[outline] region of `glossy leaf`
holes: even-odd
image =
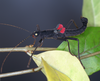
[[[82,16],[88,18],[89,23],[88,21],[88,27],[91,26],[95,27],[99,27],[100,25],[100,0],[83,0],[83,5]]]
[[[72,55],[68,52],[64,51],[55,50],[53,51],[49,51],[41,53],[37,55],[34,55],[33,58],[35,62],[38,66],[41,64],[41,57],[53,68],[51,69],[55,68],[55,70],[51,73],[54,73],[56,69],[57,70],[59,71],[56,73],[60,73],[60,72],[66,75],[58,74],[62,76],[58,77],[59,79],[61,77],[62,78],[61,81],[67,81],[65,79],[65,75],[69,77],[72,81],[90,81],[84,69],[79,61],[76,57]],[[44,71],[42,70],[45,75],[49,77],[53,77],[50,75],[46,73],[48,72],[44,72],[47,70]],[[48,70],[50,70],[50,68],[46,68]],[[58,75],[53,76],[55,75],[52,76],[56,77]],[[43,66],[45,67],[45,65]]]
[[[99,55],[100,51],[100,28],[98,27],[88,27],[85,31],[85,32],[77,36],[72,37],[74,38],[78,38],[79,40],[79,46],[80,56],[83,56],[88,55],[93,53],[98,52],[98,55],[93,56],[88,58],[82,59],[82,62],[85,68],[85,70],[89,76],[90,75],[94,73],[95,72],[96,72],[100,70],[100,53]],[[69,40],[70,47],[71,49],[71,53],[75,55],[79,54],[78,53],[78,42],[74,40]],[[67,41],[66,43],[65,41],[56,49],[61,50],[69,51],[68,50]]]

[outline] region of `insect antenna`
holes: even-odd
[[[40,31],[40,28],[38,24],[36,26],[36,31]]]
[[[13,25],[4,23],[0,23],[0,25],[4,25],[13,27],[23,30],[27,32],[31,33],[33,33],[29,31],[20,27]]]
[[[8,56],[9,56],[13,49],[14,49],[27,39],[32,35],[30,35],[27,37],[15,46],[7,55],[3,61],[1,67],[1,74],[2,72],[3,66]],[[35,44],[35,40],[34,43],[32,44]]]

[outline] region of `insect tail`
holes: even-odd
[[[28,37],[23,40],[12,49],[7,55],[3,61],[2,65],[1,66],[1,74],[2,72],[3,66],[8,56],[9,56],[13,49],[15,49],[17,47],[23,42],[31,36],[30,34]]]
[[[87,18],[81,16],[81,19],[80,17],[82,24],[83,22],[83,26],[87,26],[88,20]]]
[[[13,25],[4,23],[0,23],[0,25],[4,25],[13,27],[23,30],[27,32],[31,33],[33,33],[29,31],[20,27]]]

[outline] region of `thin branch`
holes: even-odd
[[[10,52],[12,50],[12,52],[25,52],[29,50],[29,51],[34,51],[35,47],[28,47],[27,45],[26,47],[16,47],[14,50],[13,47],[12,48],[0,48],[0,52]],[[40,47],[40,48],[37,48],[37,50],[36,51],[50,51],[50,50],[56,50],[56,48]],[[80,57],[82,59],[83,59],[100,54],[100,51],[94,53],[92,53],[88,55],[85,55]],[[13,49],[13,50],[12,49]]]
[[[93,53],[92,53],[88,55],[81,56],[80,59],[84,59],[90,57],[100,54],[100,51],[97,52]]]
[[[34,51],[35,47],[17,47],[13,49],[13,47],[12,48],[0,48],[0,52],[10,52],[12,50],[12,52],[25,52],[27,51],[30,50],[30,51]],[[40,47],[40,48],[37,48],[37,50],[36,51],[50,51],[50,50],[56,50],[56,48]],[[13,49],[13,50],[12,49]]]
[[[22,71],[10,72],[10,73],[4,73],[4,74],[0,74],[0,78],[4,78],[4,77],[16,76],[17,75],[27,74],[28,73],[36,72],[40,70],[43,68],[41,65],[40,67],[29,69],[28,70],[22,70]],[[35,49],[35,47],[28,47],[28,46],[27,47],[17,47],[17,48],[13,49],[13,47],[12,48],[0,48],[0,52],[8,52],[12,50],[12,52],[25,52],[29,50],[32,51]],[[92,53],[88,55],[81,56],[81,59],[84,59],[92,56],[100,54],[100,51],[94,53]],[[48,51],[48,50],[55,50],[56,48],[47,48],[47,47],[42,47],[37,49],[37,51]],[[13,49],[13,50],[12,49]]]
[[[0,74],[0,78],[9,77],[19,75],[30,73],[36,72],[42,69],[44,67],[42,66],[39,67],[26,70],[19,71],[7,73]]]

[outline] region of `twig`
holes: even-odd
[[[10,52],[12,50],[12,52],[25,52],[27,51],[30,50],[30,51],[34,51],[35,47],[17,47],[13,49],[13,47],[12,48],[0,48],[0,52]],[[56,48],[40,47],[40,48],[37,48],[37,50],[36,51],[50,51],[50,50],[56,50]],[[13,50],[12,49],[13,49]]]
[[[0,48],[0,52],[10,52],[12,50],[12,52],[25,52],[29,50],[32,51],[35,49],[35,47],[28,47],[27,45],[26,47],[16,47],[14,50],[13,47],[12,48]],[[40,48],[37,48],[37,50],[36,51],[50,51],[50,50],[56,50],[56,48],[40,47]],[[100,51],[94,53],[92,53],[88,55],[85,55],[80,57],[81,59],[85,59],[86,58],[100,54]],[[13,50],[12,49],[13,49]]]
[[[10,72],[10,73],[4,73],[4,74],[0,74],[0,78],[4,78],[4,77],[16,76],[17,75],[27,74],[28,73],[36,72],[42,69],[43,67],[41,66],[36,68],[28,69],[28,70],[22,70],[22,71]],[[27,45],[26,47],[17,47],[14,50],[13,47],[12,48],[0,48],[0,52],[10,52],[12,50],[12,52],[25,52],[29,50],[32,51],[35,49],[35,47],[28,47]],[[81,59],[84,59],[96,55],[100,54],[100,51],[94,53],[92,53],[88,55],[81,56]],[[48,50],[56,50],[56,48],[47,48],[47,47],[42,47],[37,49],[37,51],[48,51]],[[13,49],[13,50],[12,49]]]
[[[42,69],[44,67],[42,66],[39,67],[26,70],[19,71],[13,72],[8,73],[0,74],[0,78],[9,77],[19,75],[30,73],[36,72]]]
[[[84,59],[90,57],[100,54],[100,51],[97,52],[93,53],[92,53],[88,55],[81,56],[80,59]]]

